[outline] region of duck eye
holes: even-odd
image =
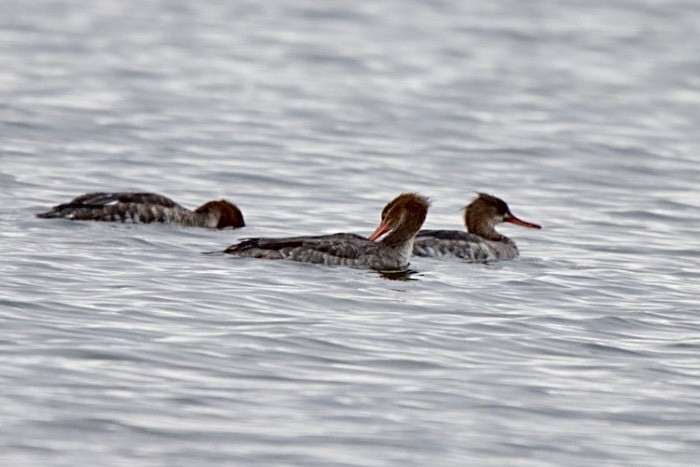
[[[501,201],[497,203],[497,211],[500,215],[507,216],[509,213],[509,209],[505,202]]]

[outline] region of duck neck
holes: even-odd
[[[488,240],[493,241],[505,242],[509,240],[506,236],[496,231],[494,227],[490,225],[484,225],[482,224],[473,229],[469,229],[469,232],[477,235],[483,238]]]
[[[400,247],[404,245],[408,242],[413,240],[415,233],[408,232],[403,229],[396,229],[384,237],[380,242],[384,246],[393,248]]]
[[[193,211],[187,210],[188,211],[181,214],[180,223],[184,225],[191,226],[197,226],[199,227],[206,226],[207,222],[206,216],[199,213]]]

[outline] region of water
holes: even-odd
[[[234,2],[34,1],[7,0],[0,5],[0,351],[0,462],[4,465],[461,465],[690,465],[700,457],[700,237],[700,158],[700,53],[698,4],[684,1],[534,2]],[[416,257],[409,280],[391,280],[369,271],[213,255],[244,236],[373,231],[383,205],[401,191],[429,194],[433,201],[426,228],[461,228],[460,209],[480,190],[505,198],[517,216],[544,225],[542,231],[502,227],[520,246],[521,260],[483,265]],[[159,225],[138,226],[42,220],[32,215],[82,193],[99,190],[149,190],[170,196],[190,208],[222,196],[240,205],[249,226],[242,230],[211,231]]]

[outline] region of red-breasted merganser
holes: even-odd
[[[151,193],[136,193],[128,192],[106,193],[99,192],[82,195],[77,197],[68,203],[55,206],[47,212],[36,215],[41,218],[64,218],[73,220],[96,221],[110,221],[140,223],[148,223],[155,222],[179,224],[186,226],[207,227],[212,228],[241,227],[245,225],[242,213],[235,205],[225,200],[209,201],[193,211],[182,206],[167,197]]]
[[[339,265],[369,268],[381,271],[406,270],[412,251],[414,238],[425,220],[429,205],[427,198],[413,193],[403,193],[386,205],[382,212],[380,224],[368,239],[358,235],[343,233],[329,235],[282,238],[256,238],[246,239],[226,249],[225,253],[246,257],[270,259],[281,259],[330,265]],[[383,236],[381,240],[375,241]]]
[[[500,223],[506,222],[529,228],[541,229],[539,225],[524,221],[514,216],[505,202],[497,197],[479,192],[477,197],[467,206],[465,214],[465,224],[468,232],[445,230],[421,230],[416,237],[414,244],[413,254],[417,256],[427,256],[431,257],[446,256],[454,256],[471,261],[477,262],[516,258],[519,254],[516,244],[512,240],[496,231],[495,226]]]

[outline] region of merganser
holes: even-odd
[[[246,257],[269,259],[283,259],[329,265],[338,265],[369,268],[381,271],[403,270],[407,268],[413,247],[413,240],[425,220],[429,205],[428,199],[415,193],[403,193],[386,205],[382,211],[380,224],[368,238],[353,234],[341,233],[329,235],[293,237],[287,238],[254,238],[246,239],[225,249],[225,253]],[[375,241],[383,236],[381,240]]]
[[[179,224],[186,226],[217,228],[233,227],[237,228],[245,225],[242,213],[235,205],[225,200],[209,201],[193,211],[184,207],[164,196],[151,193],[142,193],[124,192],[108,193],[100,192],[82,195],[77,197],[68,203],[55,206],[47,212],[36,215],[41,218],[65,218],[73,220],[108,221],[115,221],[139,223],[148,223],[155,222]]]
[[[524,221],[513,215],[508,206],[503,200],[489,194],[480,193],[466,208],[465,215],[465,224],[468,232],[447,230],[422,230],[417,234],[414,244],[413,254],[417,256],[427,256],[431,257],[446,256],[454,256],[471,261],[479,262],[506,259],[513,259],[519,256],[517,246],[512,240],[496,231],[495,226],[500,223],[506,222],[529,228],[541,229],[540,225]]]

